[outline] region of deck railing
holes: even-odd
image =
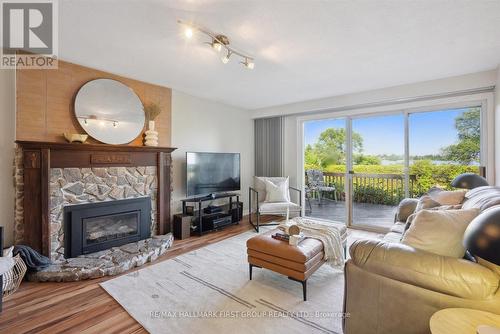
[[[396,205],[405,197],[405,192],[404,188],[405,178],[404,174],[379,174],[355,173],[353,176],[353,199],[355,202],[379,204]],[[325,185],[334,186],[336,189],[336,194],[330,193],[322,193],[325,198],[335,199],[335,194],[338,200],[345,200],[345,173],[339,173],[323,172]],[[409,191],[410,197],[413,197],[414,187],[416,180],[416,175],[409,175]],[[316,194],[310,194],[313,196]]]

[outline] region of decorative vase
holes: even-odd
[[[144,145],[147,146],[158,146],[158,133],[155,129],[155,122],[151,119],[148,123],[148,129],[145,133],[145,140]]]

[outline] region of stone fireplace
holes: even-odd
[[[96,203],[90,203],[64,206],[64,226],[65,258],[71,258],[76,257],[81,255],[94,253],[141,240],[148,239],[151,235],[151,201],[150,197],[141,197],[131,199],[107,201]]]
[[[54,281],[78,280],[116,274],[155,259],[166,251],[173,239],[170,233],[171,159],[173,148],[114,145],[34,142],[18,142],[15,167],[16,201],[15,244],[25,244],[51,258],[55,264],[43,272],[39,272],[34,279]]]
[[[51,168],[50,175],[50,255],[53,260],[60,260],[65,257],[65,244],[64,209],[76,204],[81,205],[88,203],[109,202],[126,199],[131,199],[146,195],[150,201],[150,232],[148,237],[156,234],[157,226],[156,222],[157,184],[157,171],[155,166],[139,166],[137,167],[111,167],[89,168]]]

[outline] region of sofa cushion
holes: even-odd
[[[390,232],[393,232],[402,234],[404,233],[406,224],[401,222],[397,222],[391,227]]]
[[[465,255],[465,249],[462,243],[465,230],[469,224],[479,213],[479,209],[471,209],[465,210],[423,210],[416,213],[412,223],[402,238],[402,243],[409,245],[416,248],[440,255],[461,258]]]
[[[288,206],[289,212],[300,212],[302,208],[298,205],[292,202],[263,202],[259,204],[259,212],[263,214],[267,213],[268,214],[273,214],[271,213],[279,214],[285,214]]]
[[[500,205],[500,187],[485,186],[483,187],[479,187],[468,191],[465,196],[466,200],[463,204],[462,208],[465,209],[476,208],[482,211],[497,205]]]
[[[442,205],[455,205],[460,204],[464,201],[466,192],[466,190],[462,190],[448,191],[443,190],[439,191],[435,191],[429,192],[429,196],[435,201],[441,204]]]
[[[386,234],[385,234],[383,238],[384,241],[395,243],[399,243],[401,242],[402,234],[397,232],[390,232]]]

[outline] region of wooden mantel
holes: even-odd
[[[170,216],[171,181],[171,153],[176,148],[168,147],[154,147],[119,145],[93,144],[78,144],[47,142],[23,141],[15,141],[22,150],[22,164],[24,172],[24,217],[25,243],[45,255],[50,256],[50,213],[49,192],[50,168],[81,168],[104,167],[123,167],[156,166],[158,187],[157,192],[157,215],[158,229],[157,233],[164,234],[171,231]]]

